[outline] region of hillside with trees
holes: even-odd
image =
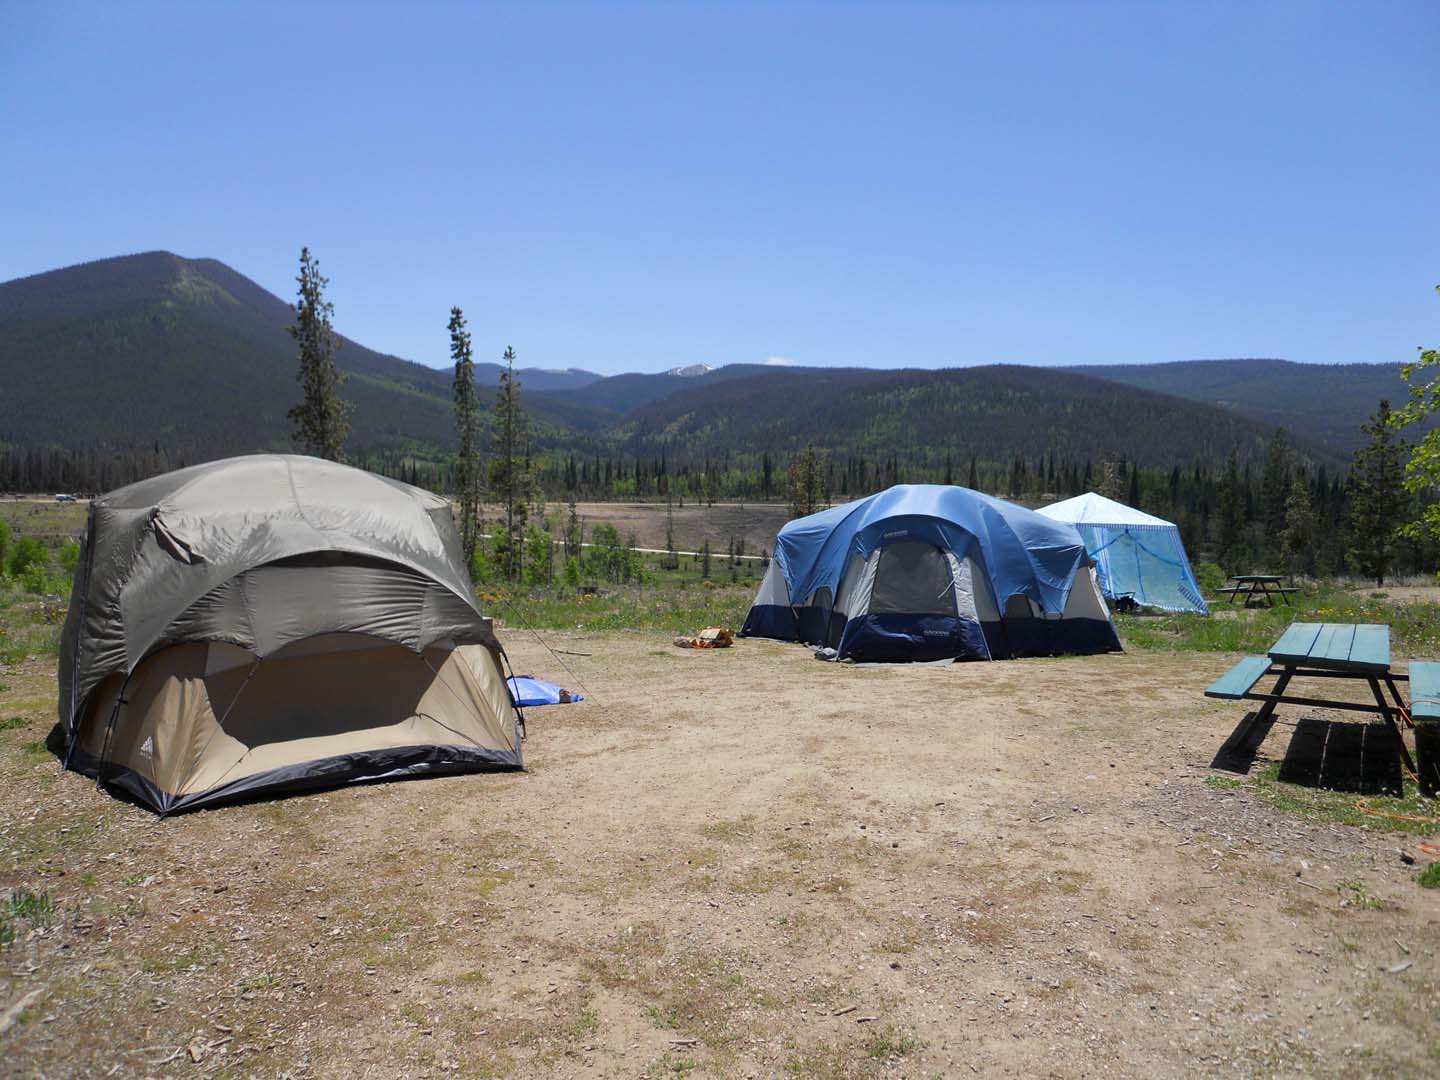
[[[1375,440],[1373,391],[1388,386],[1397,401],[1406,393],[1397,371],[1357,365],[1331,369],[1264,361],[1064,370],[1006,365],[940,370],[744,366],[601,377],[577,368],[557,372],[523,368],[508,349],[504,366],[473,360],[502,350],[448,306],[436,306],[436,351],[447,346],[456,370],[434,369],[366,349],[329,329],[333,376],[324,376],[350,427],[329,451],[364,467],[449,493],[500,501],[508,510],[501,547],[486,554],[479,521],[470,536],[479,557],[503,557],[509,577],[549,531],[573,541],[574,521],[562,524],[544,510],[544,500],[775,500],[808,507],[853,498],[899,482],[957,483],[1035,504],[1096,488],[1181,524],[1187,543],[1235,568],[1258,565],[1322,571],[1429,566],[1428,539],[1394,537],[1367,545],[1356,539],[1424,494],[1395,491],[1393,447],[1350,456]],[[73,267],[0,285],[0,490],[99,492],[172,467],[229,454],[296,447],[297,357],[307,305],[331,318],[322,296],[301,291],[298,309],[220,263],[152,252]],[[1284,409],[1295,427],[1280,434],[1253,403]],[[469,394],[456,384],[457,371],[470,376]]]
[[[1380,399],[1402,402],[1407,393],[1398,363],[1313,365],[1277,359],[1240,359],[1204,360],[1138,365],[1092,365],[1065,369],[1077,373],[1212,405],[1259,420],[1270,426],[1305,432],[1309,438],[1349,454],[1362,443],[1361,427]]]

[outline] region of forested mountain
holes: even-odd
[[[1266,426],[1224,410],[1061,371],[1015,366],[993,366],[943,370],[767,369],[717,385],[694,386],[634,410],[618,430],[634,452],[649,453],[669,445],[712,456],[741,450],[784,458],[811,443],[836,455],[863,454],[873,459],[895,454],[915,464],[932,466],[973,456],[985,461],[1016,455],[1031,459],[1055,452],[1070,458],[1125,458],[1149,467],[1222,461],[1234,450],[1242,464],[1262,461],[1272,431]],[[1297,439],[1301,450],[1317,460],[1334,460],[1328,449]]]
[[[1301,461],[1343,468],[1361,422],[1387,386],[1401,399],[1396,370],[1358,365],[1328,369],[1273,361],[1215,361],[1192,364],[1068,369],[996,366],[933,371],[694,365],[660,373],[603,377],[580,369],[519,371],[537,474],[557,480],[587,471],[591,491],[601,492],[600,478],[630,476],[641,490],[648,476],[706,472],[712,459],[730,470],[774,469],[809,442],[857,476],[940,475],[973,458],[981,471],[1008,476],[1018,468],[1077,469],[1120,457],[1152,469],[1223,465],[1233,452],[1242,467],[1262,461],[1274,423],[1286,423]],[[100,487],[154,470],[228,454],[291,447],[288,409],[297,401],[295,346],[285,329],[293,319],[290,305],[218,261],[156,252],[95,262],[0,284],[0,486]],[[450,372],[388,356],[343,338],[337,361],[352,375],[343,393],[356,404],[348,450],[361,463],[441,484],[453,437]],[[477,364],[481,402],[490,402],[498,365]],[[439,322],[449,312],[442,299],[437,316],[437,351],[445,345]]]
[[[1276,359],[1242,359],[1202,360],[1144,365],[1082,366],[1066,370],[1218,406],[1306,436],[1347,452],[1361,443],[1360,428],[1384,397],[1398,408],[1408,399],[1408,388],[1400,374],[1400,363],[1409,356],[1390,364],[1309,365]]]
[[[290,305],[218,261],[155,252],[89,263],[0,284],[0,441],[24,445],[48,445],[106,453],[161,444],[171,459],[193,461],[245,451],[290,448],[291,424],[286,415],[297,399],[295,346],[285,328],[294,320]],[[451,439],[450,373],[376,352],[342,337],[336,360],[352,375],[344,392],[355,404],[355,441],[367,449],[441,445]],[[563,372],[521,370],[522,383],[533,387],[574,388],[600,377],[574,369]],[[477,364],[477,377],[492,385],[500,369],[496,364]]]

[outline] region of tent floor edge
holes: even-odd
[[[260,772],[192,794],[178,795],[165,791],[144,775],[128,768],[108,764],[102,784],[108,792],[162,817],[254,801],[270,800],[309,792],[387,781],[502,771],[524,771],[522,750],[496,750],[466,746],[420,744],[412,746],[392,747],[313,760]],[[70,771],[98,779],[99,759],[79,749]]]

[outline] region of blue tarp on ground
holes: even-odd
[[[583,700],[583,696],[569,692],[554,684],[528,676],[510,676],[507,681],[516,704],[521,707],[528,707],[579,702]]]

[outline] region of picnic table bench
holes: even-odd
[[[1253,700],[1263,703],[1246,726],[1246,732],[1268,720],[1278,705],[1285,704],[1379,714],[1393,733],[1397,749],[1413,778],[1418,774],[1396,719],[1414,728],[1414,718],[1440,721],[1440,663],[1412,662],[1408,675],[1391,670],[1389,626],[1372,624],[1293,623],[1264,656],[1246,656],[1204,692],[1207,697],[1226,700]],[[1375,704],[1294,695],[1286,692],[1295,678],[1314,679],[1346,679],[1367,682]],[[1402,681],[1410,682],[1411,704],[1407,706],[1396,684]],[[1268,692],[1256,692],[1255,687],[1270,675],[1276,680]]]
[[[1264,599],[1268,606],[1274,606],[1274,598],[1278,596],[1283,603],[1289,604],[1288,596],[1298,591],[1295,587],[1283,585],[1284,577],[1279,575],[1253,574],[1230,576],[1231,586],[1217,590],[1218,594],[1229,595],[1232,605],[1237,597],[1244,596],[1246,606],[1256,599]]]

